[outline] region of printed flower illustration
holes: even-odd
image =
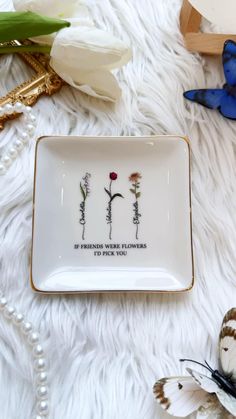
[[[86,201],[90,193],[90,181],[91,175],[90,173],[86,173],[84,177],[82,179],[80,183],[80,191],[83,199],[82,200],[80,204],[80,214],[81,212],[79,223],[83,226],[82,233],[82,240],[86,239],[85,238],[85,234],[86,214]]]
[[[118,173],[112,172],[111,172],[109,176],[111,180],[116,180],[118,175],[116,174]]]
[[[110,181],[109,186],[109,188],[104,188],[105,192],[108,194],[109,198],[107,209],[106,208],[107,213],[106,218],[107,224],[109,224],[109,238],[111,241],[112,237],[112,202],[113,202],[115,198],[119,197],[124,198],[122,194],[118,193],[116,193],[112,195],[112,182],[116,180],[118,176],[119,175],[115,172],[110,172],[109,177]]]
[[[133,220],[133,224],[136,225],[136,239],[138,240],[139,227],[141,214],[139,212],[139,204],[138,199],[139,199],[141,195],[140,188],[140,180],[142,177],[140,173],[138,172],[133,172],[129,177],[129,181],[132,182],[132,187],[130,190],[131,193],[134,194],[135,198],[135,202],[133,204],[133,213],[134,211]]]

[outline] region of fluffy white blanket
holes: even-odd
[[[58,296],[49,297],[33,294],[29,284],[29,254],[31,242],[32,187],[34,144],[25,150],[6,176],[0,179],[0,286],[18,309],[26,314],[41,332],[50,365],[51,419],[157,419],[165,417],[153,398],[152,385],[157,378],[184,373],[184,366],[177,361],[181,357],[189,357],[199,360],[207,359],[214,367],[218,364],[217,339],[224,312],[236,303],[235,275],[236,235],[236,201],[235,197],[236,161],[235,157],[236,123],[225,119],[218,113],[184,101],[182,92],[190,88],[223,85],[223,75],[219,58],[205,59],[186,50],[179,29],[180,0],[89,0],[88,4],[97,25],[130,42],[133,49],[133,60],[117,74],[123,91],[123,99],[115,106],[101,103],[67,87],[52,98],[42,98],[34,108],[37,119],[36,137],[47,134],[129,135],[156,134],[188,134],[191,140],[192,150],[192,192],[194,244],[196,280],[192,291],[182,295],[86,295],[70,297]],[[0,419],[28,419],[32,417],[34,405],[32,378],[32,361],[29,349],[18,332],[0,315]],[[15,56],[0,58],[0,90],[1,94],[24,78],[23,65]],[[8,124],[0,136],[0,151],[13,140],[20,123]],[[7,10],[12,6],[8,0],[0,0],[0,9]]]

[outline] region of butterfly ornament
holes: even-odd
[[[186,368],[190,376],[163,378],[156,382],[153,388],[154,394],[156,399],[163,409],[171,415],[179,417],[185,417],[197,411],[197,419],[203,418],[206,419],[226,419],[236,417],[236,308],[233,308],[227,312],[223,320],[219,338],[219,351],[220,365],[219,370],[214,370],[205,360],[204,364],[196,361],[185,359],[179,360],[183,362],[188,361],[193,363],[199,365],[207,371],[206,374],[190,368]]]
[[[234,120],[236,119],[236,43],[231,40],[227,40],[224,45],[223,53],[222,56],[224,73],[226,81],[222,89],[202,89],[190,90],[183,93],[185,98],[211,109],[218,109],[221,114],[225,117]]]

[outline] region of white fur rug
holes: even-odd
[[[46,134],[129,135],[156,134],[188,134],[192,145],[192,194],[195,266],[196,281],[192,291],[182,295],[87,295],[70,297],[38,296],[31,291],[29,283],[29,255],[31,242],[32,187],[34,144],[24,151],[5,177],[0,179],[0,285],[13,304],[21,311],[40,329],[50,364],[51,419],[157,419],[167,417],[158,407],[152,395],[152,385],[157,378],[184,373],[184,366],[177,361],[181,357],[189,357],[199,360],[207,359],[213,366],[217,366],[217,342],[220,325],[225,311],[236,304],[236,147],[236,122],[225,120],[219,113],[185,102],[181,92],[190,88],[222,85],[224,80],[219,58],[205,59],[186,51],[179,30],[180,0],[87,0],[96,24],[129,41],[133,49],[133,60],[117,74],[123,90],[123,99],[115,107],[89,98],[66,86],[52,98],[42,98],[34,108],[38,120],[36,137]],[[34,403],[32,379],[32,361],[26,344],[4,318],[0,316],[0,419],[32,419]],[[1,94],[15,82],[22,80],[22,63],[14,57],[1,57],[0,62],[0,88]],[[0,149],[13,140],[19,123],[8,124],[0,136]],[[12,6],[7,0],[0,0],[0,8],[5,11]]]

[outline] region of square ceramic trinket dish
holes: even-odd
[[[100,292],[110,291],[157,292],[172,292],[189,290],[193,284],[193,267],[190,182],[190,148],[187,138],[176,136],[119,137],[92,137],[53,136],[40,138],[37,142],[35,161],[33,231],[32,238],[31,281],[32,288],[36,291],[47,293]]]

